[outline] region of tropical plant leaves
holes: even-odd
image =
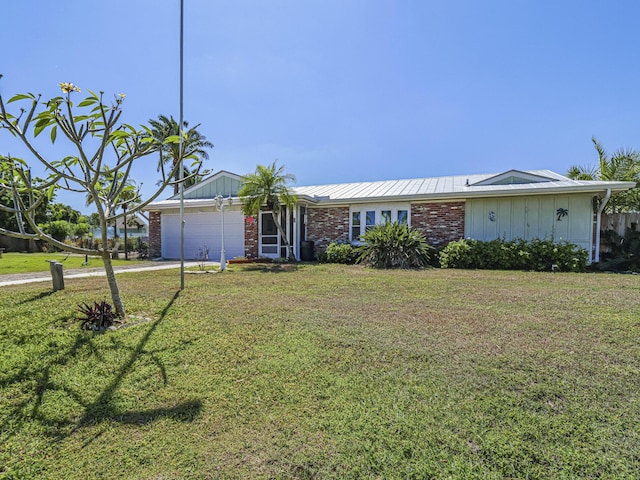
[[[7,102],[8,103],[12,103],[16,101],[27,99],[35,99],[35,95],[31,94],[17,94],[10,98]]]

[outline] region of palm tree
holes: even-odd
[[[287,236],[279,221],[280,214],[283,208],[291,209],[295,206],[296,198],[291,192],[287,184],[291,181],[295,181],[295,176],[291,174],[284,174],[284,166],[276,167],[277,160],[268,166],[258,165],[255,172],[242,177],[242,185],[238,192],[242,205],[243,213],[248,216],[257,216],[264,208],[271,212],[274,223],[285,245],[289,251],[289,258],[294,260],[295,256],[292,245],[288,241]]]
[[[570,167],[567,173],[568,177],[575,180],[629,181],[634,181],[640,187],[640,152],[630,149],[618,149],[610,156],[596,138],[592,136],[592,141],[598,154],[598,162],[597,166],[579,166],[575,165]],[[607,208],[615,212],[621,210],[637,210],[640,206],[638,203],[638,190],[634,189],[627,192],[622,192],[614,195],[607,206]]]
[[[210,157],[206,150],[215,146],[205,138],[197,129],[201,125],[199,124],[190,129],[187,121],[182,121],[182,130],[183,138],[181,155],[179,143],[165,142],[169,138],[181,135],[181,130],[176,120],[171,116],[159,115],[158,120],[150,119],[152,138],[162,144],[158,166],[158,171],[164,171],[164,164],[170,164],[172,169],[176,171],[174,181],[174,194],[179,193],[179,184],[180,172],[175,168],[181,159],[189,159],[206,160]],[[191,174],[187,169],[183,167],[184,174],[183,178],[187,177]]]

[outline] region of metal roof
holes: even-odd
[[[603,192],[610,188],[614,191],[620,191],[635,187],[634,182],[581,181],[573,180],[549,170],[513,171],[496,174],[481,174],[364,182],[292,187],[293,191],[296,195],[309,201],[321,203],[365,202],[376,201],[456,198],[465,198],[489,196],[556,193]],[[500,184],[477,184],[500,178],[507,175],[517,176],[520,172],[525,178],[533,176],[538,180],[520,183]]]
[[[388,201],[424,201],[522,195],[584,193],[604,193],[608,188],[613,192],[623,191],[636,186],[634,182],[596,181],[584,181],[574,180],[549,170],[511,170],[506,172],[487,174],[479,174],[379,181],[302,186],[292,187],[292,191],[299,199],[314,204],[332,204],[365,203]],[[151,203],[145,210],[158,210],[178,207],[179,201],[173,196],[171,199]],[[185,205],[191,207],[209,207],[215,205],[212,198],[195,199],[185,199]],[[523,183],[500,183],[501,179],[521,178]],[[222,171],[215,175],[229,173]]]

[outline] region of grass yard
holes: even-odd
[[[74,319],[78,303],[109,298],[104,278],[69,280],[65,290],[53,293],[39,284],[3,288],[0,297],[0,478],[89,479],[382,478],[523,478],[638,478],[640,471],[640,277],[628,275],[565,274],[449,270],[387,271],[332,265],[302,265],[285,272],[274,266],[235,267],[224,273],[186,276],[186,289],[180,293],[178,270],[120,275],[118,279],[129,314],[149,318],[115,332],[97,334],[80,331]]]
[[[85,256],[63,252],[47,253],[12,253],[4,253],[0,259],[0,275],[5,274],[31,273],[38,272],[49,271],[49,264],[46,260],[53,260],[61,262],[64,266],[65,271],[67,269],[102,267],[103,263],[101,258],[96,256],[88,256],[89,264],[84,266]],[[112,260],[114,266],[123,265],[127,265],[140,262],[136,260],[124,260],[124,254],[121,254],[121,259]]]

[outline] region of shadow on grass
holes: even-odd
[[[279,273],[292,272],[298,269],[298,264],[255,264],[248,266],[244,267],[245,271],[255,272],[272,273]]]
[[[135,412],[120,412],[112,406],[113,396],[125,377],[133,368],[135,362],[142,353],[146,353],[145,346],[172,306],[181,291],[177,291],[163,310],[158,320],[154,322],[137,344],[126,361],[120,368],[114,379],[102,392],[95,401],[87,405],[84,414],[78,422],[76,428],[106,420],[128,423],[148,423],[162,417],[169,417],[185,421],[191,420],[199,414],[202,406],[201,402],[189,401],[171,408],[166,408]],[[167,380],[165,368],[158,360],[154,359],[161,371],[165,385]]]
[[[17,391],[33,391],[25,394],[23,399],[13,403],[2,411],[2,420],[0,424],[0,431],[9,436],[18,431],[24,424],[35,421],[43,427],[45,431],[55,436],[60,429],[69,425],[68,421],[54,419],[40,413],[44,395],[49,391],[63,391],[78,403],[83,404],[77,394],[64,386],[55,384],[50,377],[51,369],[72,361],[85,347],[101,358],[92,342],[92,336],[87,332],[78,333],[72,346],[62,353],[56,343],[49,342],[47,351],[40,357],[41,361],[31,361],[27,358],[24,364],[9,374],[0,376],[0,389],[13,389]],[[16,345],[24,344],[23,338]]]
[[[104,361],[99,350],[93,343],[94,334],[87,332],[80,332],[76,337],[74,344],[64,352],[60,352],[56,343],[51,344],[46,365],[27,362],[14,373],[0,379],[0,388],[15,386],[21,389],[33,388],[33,394],[25,396],[24,400],[13,404],[10,411],[5,410],[0,423],[0,429],[5,435],[10,436],[20,430],[24,424],[35,421],[40,424],[48,435],[58,438],[65,438],[82,427],[108,421],[130,424],[147,424],[162,418],[170,418],[180,421],[192,421],[202,410],[202,402],[190,400],[171,407],[134,411],[122,411],[113,405],[113,397],[127,375],[134,370],[134,365],[141,355],[149,355],[160,370],[164,383],[167,383],[166,371],[163,364],[149,351],[144,348],[179,296],[178,290],[162,311],[159,318],[153,323],[118,369],[115,376],[102,391],[94,401],[87,403],[79,393],[65,385],[56,383],[51,377],[52,368],[72,361],[82,350],[89,349],[99,360]],[[63,393],[85,410],[78,420],[56,419],[40,412],[44,396],[49,391]]]
[[[43,291],[38,294],[20,301],[21,302],[17,302],[17,305],[20,305],[33,302],[47,297],[55,293],[52,289],[47,291]]]
[[[138,425],[142,425],[150,423],[162,418],[170,418],[174,420],[186,422],[191,421],[200,413],[202,406],[202,402],[198,400],[193,401],[187,401],[171,408],[161,408],[130,412],[126,412],[119,415],[116,419],[119,423]]]

